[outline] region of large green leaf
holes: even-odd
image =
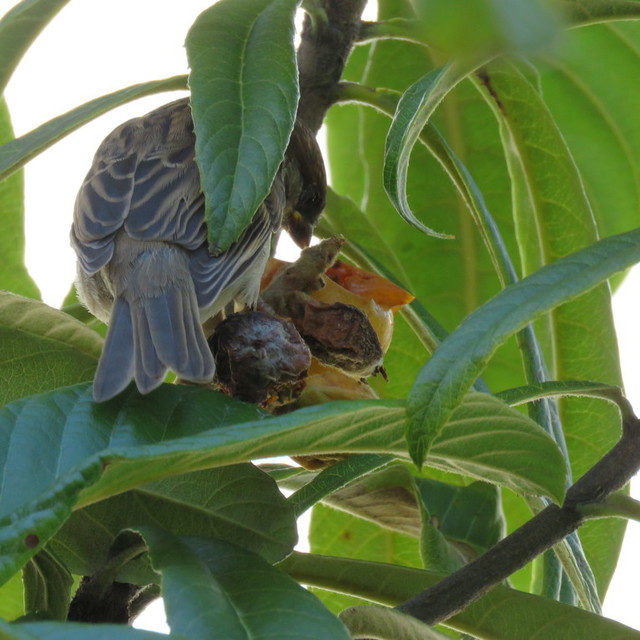
[[[46,149],[70,133],[92,120],[116,107],[145,96],[167,91],[186,89],[186,76],[182,75],[160,80],[137,84],[100,97],[83,104],[47,122],[28,133],[3,145],[0,149],[0,179],[8,176]]]
[[[575,640],[585,638],[592,640],[640,640],[640,632],[596,614],[549,599],[515,590],[500,585],[443,623],[448,627],[482,640]],[[306,584],[360,596],[381,604],[395,606],[434,584],[443,578],[442,574],[389,564],[333,557],[327,557],[295,553],[278,566]]]
[[[557,32],[558,22],[549,5],[542,0],[513,0],[506,2],[497,2],[493,0],[474,0],[465,3],[464,10],[446,0],[417,0],[416,5],[420,19],[425,42],[439,50],[453,56],[471,55],[487,51],[519,51],[535,49],[549,44]]]
[[[196,135],[196,154],[205,200],[210,244],[218,250],[224,250],[239,237],[268,193],[284,154],[294,122],[298,95],[297,73],[293,40],[294,30],[293,19],[299,0],[222,0],[200,14],[187,36],[186,45],[190,68],[191,103]]]
[[[224,541],[193,538],[179,538],[157,528],[144,527],[140,529],[148,545],[151,559],[156,570],[162,574],[162,588],[168,624],[173,631],[186,637],[201,640],[266,640],[273,637],[304,637],[313,640],[348,640],[349,635],[344,627],[314,596],[285,574],[271,566],[258,556]]]
[[[89,639],[94,640],[185,640],[184,636],[169,634],[170,635],[130,628],[126,625],[69,623],[53,622],[36,622],[12,624],[0,620],[0,640],[85,640]]]
[[[67,4],[68,0],[23,0],[6,13],[0,21],[0,95],[4,92],[7,83],[24,54],[35,39],[62,7]]]
[[[41,298],[38,288],[28,273],[24,263],[24,249],[25,245],[24,230],[24,177],[21,171],[0,183],[0,222],[3,232],[0,238],[0,253],[3,257],[0,273],[0,289],[5,289],[23,295],[35,298]],[[4,98],[0,98],[0,146],[12,140],[14,136],[9,113]]]
[[[592,288],[616,272],[640,261],[640,231],[637,230],[605,239],[542,268],[526,278],[504,290],[465,319],[458,329],[442,343],[420,373],[409,398],[408,409],[410,420],[408,435],[412,456],[420,464],[432,438],[439,432],[441,425],[483,369],[495,349],[510,335],[543,313]]]
[[[127,492],[76,511],[51,541],[48,546],[76,575],[93,575],[102,565],[116,536],[125,528],[152,524],[176,535],[186,535],[227,540],[261,555],[271,562],[278,561],[289,553],[297,541],[297,530],[292,508],[269,476],[250,464],[239,464],[170,477],[140,486]],[[135,559],[118,574],[118,581],[143,584],[154,581],[143,559]]]
[[[42,303],[9,293],[0,291],[0,374],[4,382],[0,387],[0,405],[18,398],[58,387],[92,379],[102,346],[102,338],[85,325],[69,316]]]
[[[384,452],[406,457],[404,445],[405,407],[401,400],[338,402],[302,409],[284,416],[268,417],[254,407],[205,389],[167,385],[144,397],[132,390],[107,403],[93,404],[89,383],[13,402],[0,411],[0,514],[5,514],[0,521],[0,575],[4,582],[60,528],[72,510],[164,477],[264,457],[289,454]],[[445,470],[503,484],[521,493],[545,494],[560,501],[564,491],[564,474],[561,453],[544,431],[526,417],[487,394],[472,394],[453,414],[432,448],[428,463]]]
[[[538,65],[544,98],[569,147],[583,178],[600,234],[610,235],[626,231],[637,226],[637,212],[640,205],[640,183],[638,168],[640,164],[640,132],[637,126],[637,112],[635,106],[640,99],[640,88],[627,80],[640,72],[640,58],[637,53],[640,42],[640,22],[625,22],[575,29],[565,34],[561,51],[555,56],[546,55]]]
[[[481,78],[487,99],[493,106],[501,127],[507,159],[512,175],[514,194],[514,212],[524,274],[530,274],[542,266],[585,247],[596,240],[598,236],[590,204],[586,197],[583,182],[563,137],[538,91],[516,65],[504,62],[491,65],[484,71]],[[553,310],[548,319],[548,339],[552,356],[548,361],[552,376],[559,379],[584,378],[619,385],[621,380],[608,283],[604,283],[584,295]],[[614,407],[593,400],[579,401],[569,399],[559,402],[560,416],[569,450],[572,467],[576,477],[581,475],[612,447],[619,435],[619,415]],[[601,577],[600,590],[604,592],[615,563],[624,528],[622,522],[597,523],[593,535],[587,536],[588,529],[581,532],[586,541],[600,547],[593,560]],[[609,539],[609,549],[603,548],[597,538]],[[591,444],[584,447],[585,439]]]

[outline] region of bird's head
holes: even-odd
[[[325,206],[326,200],[326,176],[323,158],[314,134],[303,122],[297,120],[285,156],[285,184],[287,203],[283,225],[296,244],[301,247],[309,246],[315,225]]]

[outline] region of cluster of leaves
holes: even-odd
[[[477,556],[550,502],[562,502],[566,487],[616,443],[621,427],[610,386],[621,384],[607,280],[640,260],[640,231],[632,229],[639,201],[636,92],[629,80],[638,70],[640,2],[632,0],[560,0],[550,5],[533,0],[471,2],[469,14],[453,13],[447,0],[379,0],[379,22],[364,25],[327,123],[332,189],[321,231],[350,238],[353,259],[400,282],[418,298],[399,320],[386,364],[391,382],[377,384],[381,400],[326,403],[276,417],[207,389],[166,385],[144,398],[132,390],[101,406],[92,402],[90,386],[103,338],[69,313],[44,306],[23,265],[21,165],[65,135],[114,106],[150,93],[186,87],[186,76],[150,82],[100,97],[13,140],[6,106],[0,115],[0,198],[3,220],[0,316],[0,594],[0,638],[151,638],[157,635],[128,628],[66,622],[77,576],[160,587],[175,638],[259,638],[275,634],[327,639],[355,637],[441,637],[441,633],[391,610],[377,607],[342,609],[358,602],[396,605]],[[292,24],[297,2],[290,0],[223,0],[201,15],[186,38],[197,147],[212,244],[222,249],[234,240],[268,191],[293,125],[298,94]],[[640,638],[640,634],[596,615],[614,569],[624,528],[622,520],[594,520],[510,580],[520,591],[502,585],[444,623],[454,635],[523,640],[553,626],[556,639]],[[67,0],[23,0],[0,21],[0,91],[35,37]],[[286,466],[253,466],[252,458],[325,453],[352,454],[327,470],[313,473]],[[309,555],[294,553],[297,518],[313,505]],[[327,19],[321,3],[310,3],[317,24]],[[316,585],[321,601],[298,584]],[[529,402],[527,414],[510,406]],[[294,490],[286,500],[279,488]]]

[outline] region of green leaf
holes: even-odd
[[[453,62],[441,68],[433,71],[418,80],[406,90],[399,102],[395,115],[388,132],[385,150],[384,185],[390,199],[396,209],[406,221],[425,233],[441,238],[453,238],[446,233],[439,233],[424,225],[412,212],[407,199],[407,181],[409,158],[420,133],[439,104],[449,92],[475,68],[475,64]]]
[[[486,97],[499,121],[508,164],[512,173],[516,230],[520,240],[522,269],[526,275],[597,240],[598,234],[590,204],[586,196],[583,182],[567,145],[540,93],[516,64],[503,62],[490,65],[479,75]],[[547,358],[552,379],[586,378],[620,386],[621,379],[608,283],[604,283],[584,295],[554,309],[545,321],[550,354]],[[612,447],[619,436],[619,413],[606,403],[569,398],[559,401],[559,412],[567,442],[574,477],[579,477]],[[595,525],[610,542],[608,551],[602,549],[593,560],[598,566],[600,592],[604,594],[609,575],[613,570],[624,526],[621,522],[612,521]],[[600,544],[584,528],[581,534],[587,548]],[[576,321],[580,318],[589,318],[589,322]],[[590,446],[584,447],[585,437]]]
[[[557,33],[558,19],[552,12],[549,4],[539,0],[467,0],[462,6],[455,6],[445,0],[419,0],[416,4],[417,12],[421,19],[425,42],[437,49],[451,56],[470,55],[481,53],[503,51],[503,52],[530,51],[550,44]]]
[[[364,454],[349,457],[334,464],[320,472],[310,481],[290,496],[288,500],[297,516],[301,515],[315,503],[351,483],[356,479],[375,470],[387,464],[393,460],[391,456]]]
[[[561,51],[539,62],[543,95],[580,170],[601,237],[622,232],[637,226],[640,203],[640,183],[638,179],[640,163],[640,133],[636,125],[635,106],[640,99],[639,87],[627,80],[640,72],[640,24],[637,20],[640,6],[637,2],[588,0],[584,2],[562,2],[570,16],[586,23],[629,18],[636,20],[573,29],[566,33]],[[604,419],[598,402],[572,399],[565,403],[577,420],[575,434],[569,431],[567,437],[577,476],[608,449],[618,433],[600,425],[612,425],[612,412]],[[603,596],[616,566],[625,523],[621,520],[607,519],[588,523],[580,530],[580,536],[597,579],[599,591]],[[574,371],[571,376],[619,384],[616,380],[594,372]],[[605,343],[588,355],[590,360],[610,354],[609,347]],[[610,323],[590,314],[589,328],[594,331]],[[612,281],[612,286],[619,284],[625,274],[618,274]]]
[[[349,630],[352,638],[377,638],[383,640],[394,640],[404,637],[410,637],[415,640],[448,640],[449,636],[443,634],[428,626],[411,616],[402,613],[394,609],[378,606],[356,606],[343,611],[339,617]]]
[[[27,271],[24,262],[24,249],[25,245],[24,230],[24,177],[22,173],[18,173],[0,183],[0,222],[3,232],[0,238],[0,253],[3,257],[2,266],[0,273],[0,289],[6,289],[22,295],[40,299],[40,293],[38,288]],[[4,98],[0,98],[0,146],[12,140],[14,136],[9,113]]]
[[[149,551],[153,565],[162,575],[162,588],[168,623],[173,632],[201,640],[257,640],[275,637],[304,637],[313,640],[348,640],[349,636],[342,624],[324,608],[314,596],[281,571],[272,567],[258,556],[224,541],[193,538],[179,538],[157,528],[145,527],[140,529],[149,546]]]
[[[640,632],[596,614],[549,599],[498,585],[481,598],[442,624],[462,633],[467,633],[481,640],[530,640],[543,637],[555,640],[576,640],[583,637],[592,640],[640,640]],[[443,578],[442,574],[390,564],[298,553],[295,552],[278,566],[298,580],[310,585],[352,594],[385,605],[395,606],[436,583]]]
[[[421,515],[417,502],[413,476],[405,463],[397,462],[381,470],[367,475],[332,494],[323,500],[324,504],[367,520],[388,529],[418,537],[421,529]],[[325,552],[332,552],[328,548]]]
[[[83,324],[67,315],[42,303],[9,293],[0,291],[0,374],[4,382],[0,387],[0,404],[5,404],[15,399],[62,386],[92,379],[102,347],[102,338]]]
[[[210,244],[222,252],[238,238],[268,194],[283,157],[294,124],[298,95],[297,72],[293,40],[294,28],[293,19],[299,0],[222,0],[200,14],[187,36],[186,46],[191,72],[189,79],[192,111],[196,136],[196,153],[206,205],[206,215]]]
[[[338,556],[355,559],[389,563],[389,566],[398,565],[418,567],[422,566],[418,543],[415,536],[385,528],[377,524],[322,504],[316,504],[312,511],[309,532],[309,543],[311,551],[315,554]],[[341,593],[322,590],[315,590],[319,597],[333,612],[338,613],[346,607],[363,603],[349,596],[349,590],[345,591],[338,589]],[[319,588],[325,585],[315,583]]]
[[[6,583],[0,589],[0,620],[13,620],[25,614],[24,597],[24,590],[22,580],[22,576],[19,571]]]
[[[560,130],[582,175],[599,232],[603,236],[624,232],[637,226],[637,212],[640,205],[640,190],[637,177],[640,164],[640,134],[634,124],[635,105],[640,99],[640,89],[626,80],[640,71],[637,48],[640,43],[640,22],[628,22],[575,29],[565,34],[562,51],[553,56],[545,56],[538,64],[545,102]],[[588,10],[589,3],[574,3],[574,6]],[[606,73],[610,68],[618,69],[616,74]],[[589,53],[597,50],[600,55],[594,56]]]
[[[97,404],[92,401],[90,384],[83,384],[12,402],[0,411],[0,517],[0,560],[0,580],[4,581],[49,539],[69,516],[70,511],[163,477],[264,457],[291,454],[382,452],[404,456],[405,406],[400,400],[337,402],[302,409],[283,416],[267,417],[258,409],[209,390],[184,386],[165,385],[145,397],[132,390],[107,403]],[[531,420],[487,394],[471,394],[453,414],[432,449],[428,463],[444,470],[503,484],[526,494],[544,494],[560,501],[564,490],[564,471],[561,454],[549,437]],[[28,535],[33,545],[22,544]]]
[[[137,84],[92,100],[43,124],[32,131],[16,139],[6,143],[0,148],[0,179],[5,178],[21,167],[40,153],[83,125],[116,107],[129,102],[135,99],[161,92],[186,89],[186,76],[182,75],[160,80]]]
[[[526,278],[508,287],[465,319],[459,327],[438,348],[420,373],[409,398],[407,408],[410,420],[408,434],[411,455],[416,462],[421,463],[428,449],[452,410],[460,402],[495,350],[509,336],[543,313],[590,289],[615,273],[640,261],[640,230],[605,239],[542,268]]]
[[[499,489],[495,486],[480,482],[475,482],[465,486],[456,486],[426,478],[415,478],[415,484],[422,503],[430,520],[448,541],[459,544],[468,559],[480,554],[497,543],[504,535],[504,526]]]
[[[25,606],[27,614],[43,615],[48,618],[62,621],[66,620],[71,596],[71,588],[73,584],[73,578],[67,568],[52,554],[48,550],[43,550],[33,557],[25,567],[23,573],[25,593]]]
[[[102,624],[65,623],[53,622],[37,622],[10,624],[0,619],[0,640],[85,640],[89,639],[94,640],[186,640],[183,636],[163,634],[130,628],[126,625]]]
[[[460,559],[469,560],[493,545],[504,535],[504,525],[499,491],[492,485],[476,482],[466,486],[453,484],[424,477],[416,477],[404,463],[396,463],[366,475],[337,490],[322,499],[324,504],[368,520],[389,529],[418,537],[425,525],[432,526],[449,545],[458,564]],[[433,569],[432,559],[426,557],[423,550],[424,565]],[[288,485],[299,482],[296,477]],[[358,462],[358,456],[350,458]],[[330,548],[322,552],[332,552]]]
[[[26,51],[44,28],[63,6],[67,4],[68,0],[23,0],[7,12],[0,21],[0,94],[3,93],[10,78]]]
[[[495,395],[511,406],[515,406],[548,397],[565,396],[590,397],[605,400],[616,405],[624,418],[633,416],[633,411],[621,388],[617,386],[582,380],[565,380],[561,381],[551,381],[504,390]]]
[[[102,565],[117,534],[125,528],[152,524],[176,535],[223,539],[259,554],[271,563],[280,560],[290,552],[297,541],[296,523],[292,509],[271,477],[250,464],[239,464],[174,476],[143,485],[127,492],[76,511],[51,541],[48,546],[76,575],[93,575]],[[117,581],[144,584],[154,580],[144,557],[132,561],[118,573]]]

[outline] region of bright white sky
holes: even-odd
[[[77,0],[69,3],[46,29],[27,54],[7,88],[6,94],[17,136],[23,134],[49,119],[93,98],[135,83],[158,79],[188,72],[183,44],[186,32],[197,15],[211,4],[213,0],[118,0],[81,2]],[[48,303],[57,306],[68,291],[73,280],[75,257],[69,245],[68,236],[75,196],[100,141],[117,125],[184,94],[164,94],[139,100],[111,112],[71,135],[31,162],[26,168],[27,236],[27,265]],[[640,306],[640,269],[632,273],[616,295],[614,305],[627,393],[638,413],[640,409],[640,333],[637,328]],[[637,576],[640,557],[640,524],[630,523],[617,573],[604,606],[606,615],[640,630],[640,609],[637,605]],[[12,0],[0,0],[0,16],[17,3]],[[634,493],[640,497],[640,488],[636,484]]]

